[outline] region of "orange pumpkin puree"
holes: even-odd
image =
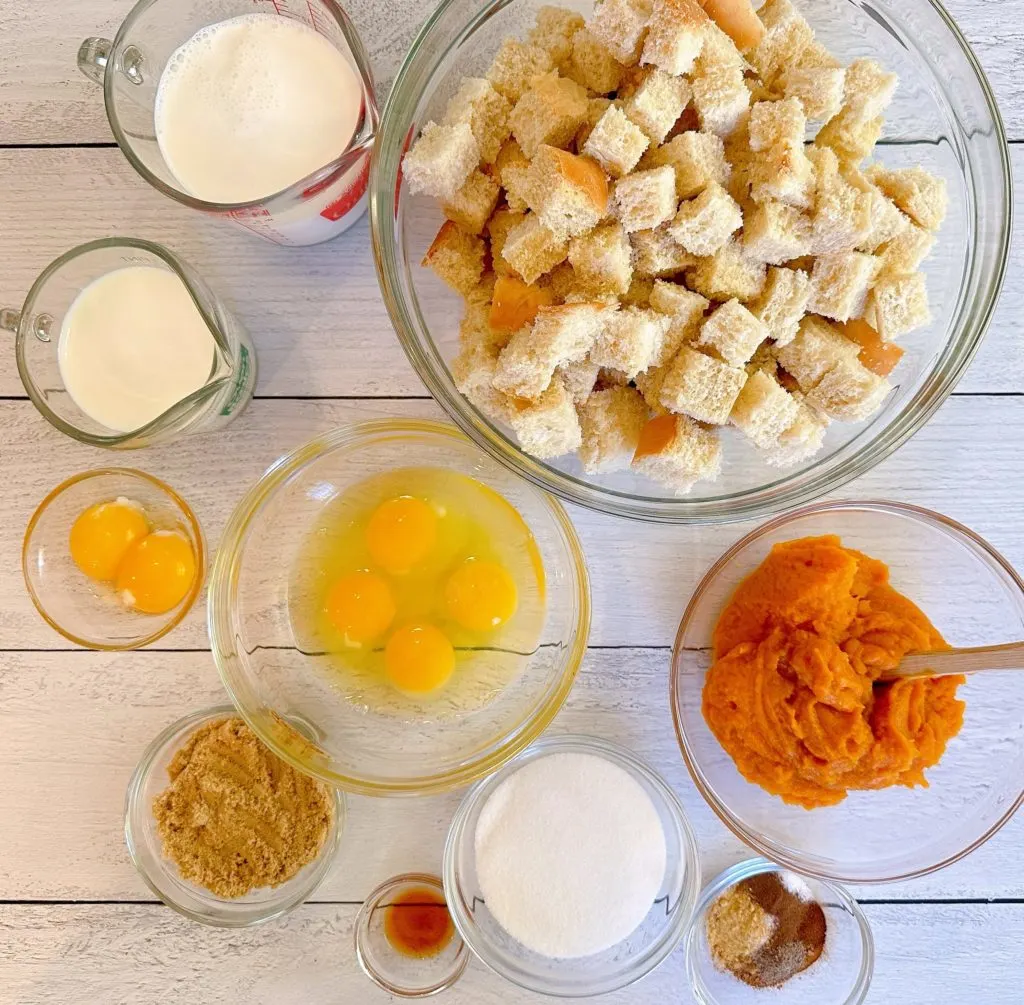
[[[919,608],[890,585],[886,564],[843,546],[837,536],[821,536],[776,544],[762,564],[741,583],[717,622],[713,642],[714,663],[707,675],[703,692],[703,714],[708,725],[745,778],[789,803],[811,808],[840,803],[850,789],[878,789],[894,785],[927,786],[924,771],[939,761],[949,740],[961,729],[965,705],[955,695],[963,676],[876,683],[877,678],[909,652],[948,648],[946,642]]]

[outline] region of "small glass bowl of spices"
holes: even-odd
[[[859,1005],[867,995],[873,971],[874,951],[870,927],[857,902],[841,887],[789,871],[762,857],[739,863],[720,874],[703,890],[686,939],[686,965],[694,996],[703,1005],[752,1005],[767,1000],[777,1005],[833,1003],[837,1005]]]
[[[243,928],[279,917],[305,901],[328,874],[343,830],[345,806],[342,794],[285,763],[263,745],[231,706],[221,706],[189,714],[160,733],[146,750],[128,785],[124,833],[131,859],[145,882],[168,906],[194,921],[218,927]]]
[[[695,840],[679,800],[666,781],[626,748],[592,736],[546,736],[469,791],[456,813],[446,843],[443,874],[445,891],[455,924],[472,951],[494,971],[524,989],[559,997],[584,997],[619,990],[644,977],[666,959],[681,941],[693,912],[699,886],[699,867]]]
[[[380,987],[391,994],[403,998],[422,998],[438,993],[452,986],[463,973],[469,958],[469,950],[457,932],[448,909],[442,884],[439,878],[427,874],[409,873],[389,879],[372,892],[364,903],[355,923],[355,945],[358,962],[366,975]]]

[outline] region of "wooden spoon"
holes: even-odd
[[[880,679],[887,681],[902,679],[929,678],[971,673],[986,670],[1024,670],[1024,642],[1014,642],[998,645],[907,654],[894,669],[883,672]]]

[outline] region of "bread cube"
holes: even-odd
[[[586,289],[601,293],[624,294],[628,290],[632,276],[632,250],[629,239],[623,227],[617,221],[601,225],[583,235],[573,238],[569,246],[568,257],[578,281]]]
[[[647,25],[647,33],[640,60],[642,64],[651,64],[668,74],[675,76],[690,73],[704,44],[705,26],[709,24],[708,16],[696,0],[654,0],[652,13]]]
[[[882,261],[882,272],[886,274],[902,275],[915,272],[930,252],[936,240],[935,235],[913,223],[907,229],[875,251]]]
[[[438,199],[447,200],[453,198],[480,162],[480,150],[470,125],[466,122],[444,125],[428,122],[417,140],[402,159],[402,175],[412,192],[426,194]]]
[[[884,120],[880,115],[872,119],[863,119],[856,116],[845,106],[840,112],[826,123],[819,131],[815,139],[815,145],[831,148],[842,161],[851,164],[858,164],[871,154],[881,135]]]
[[[572,144],[576,152],[583,154],[583,148],[595,127],[607,110],[614,102],[609,98],[599,96],[588,99],[588,111],[586,120],[577,131]]]
[[[561,365],[556,370],[556,376],[560,376],[566,388],[572,397],[575,404],[580,405],[586,401],[594,391],[600,371],[600,367],[591,361],[588,355],[582,359],[574,362]]]
[[[485,245],[482,239],[463,230],[450,220],[444,223],[428,249],[421,264],[429,268],[451,288],[464,295],[469,294],[479,283],[484,271]]]
[[[721,469],[721,445],[716,431],[703,428],[685,415],[666,415],[650,420],[644,428],[631,466],[633,470],[672,490],[677,495],[687,495],[699,480],[716,480]]]
[[[721,425],[727,422],[736,399],[747,380],[747,372],[742,368],[736,368],[684,344],[667,365],[659,396],[660,405],[675,413],[681,413],[708,424]]]
[[[597,94],[606,95],[618,90],[622,80],[623,68],[612,52],[587,29],[583,28],[574,34],[572,41],[572,54],[568,66],[564,71],[565,75]]]
[[[847,69],[845,77],[845,107],[851,114],[851,118],[862,120],[870,120],[882,115],[891,102],[898,83],[898,76],[894,73],[885,71],[875,60],[864,58],[860,58],[852,62]]]
[[[687,273],[687,285],[710,300],[723,302],[733,298],[743,302],[752,300],[760,294],[764,286],[767,266],[763,263],[755,261],[745,255],[738,241],[730,241],[711,256],[701,258],[695,267]]]
[[[913,226],[909,218],[856,168],[848,168],[844,173],[844,177],[851,186],[861,193],[865,193],[866,216],[868,225],[857,246],[857,250],[872,253],[880,246],[889,242]]]
[[[451,200],[442,202],[442,209],[446,217],[468,233],[478,235],[482,233],[497,204],[499,196],[499,186],[491,177],[476,169]]]
[[[639,60],[652,10],[652,0],[604,0],[597,6],[588,26],[589,30],[615,57],[624,66],[634,66]]]
[[[905,213],[917,224],[927,230],[936,231],[941,227],[946,215],[948,204],[947,186],[944,178],[935,176],[921,167],[890,170],[879,164],[874,164],[866,172],[869,179]]]
[[[566,259],[568,251],[568,244],[543,225],[537,215],[532,213],[527,215],[507,232],[501,252],[502,257],[526,282],[531,284]]]
[[[493,87],[509,101],[514,104],[520,99],[534,77],[552,71],[554,64],[550,54],[543,48],[508,38],[503,42],[488,71],[487,76]]]
[[[753,47],[763,34],[763,27],[756,15],[751,11],[752,20],[750,24],[756,37],[751,44],[749,38],[744,39],[742,44],[725,32],[717,22],[723,13],[722,7],[729,6],[729,0],[706,0],[702,5],[710,20],[703,25],[703,44],[694,65],[693,75],[700,75],[717,66],[728,66],[745,68],[746,64],[741,50]]]
[[[799,413],[799,403],[771,376],[762,370],[756,370],[748,376],[733,406],[729,420],[736,427],[756,445],[764,449],[776,444],[780,436],[796,419]]]
[[[452,363],[451,370],[455,384],[459,391],[487,417],[500,422],[508,422],[514,407],[513,400],[493,387],[492,382],[496,368],[499,348],[474,341],[465,341]]]
[[[503,258],[503,251],[509,232],[525,219],[525,214],[520,212],[513,212],[506,208],[499,208],[494,213],[486,225],[492,267],[497,275],[502,276],[510,275],[516,270]]]
[[[669,317],[670,323],[652,360],[651,367],[663,367],[673,358],[681,346],[693,341],[697,336],[709,303],[705,298],[677,284],[658,279],[654,284],[649,302],[651,308]]]
[[[884,275],[874,286],[869,295],[865,318],[884,340],[894,340],[921,326],[927,325],[931,321],[925,276],[920,271],[907,275]]]
[[[498,182],[505,191],[508,208],[514,212],[524,212],[529,205],[528,171],[531,163],[514,139],[509,139],[501,148],[495,162],[495,172]]]
[[[500,354],[493,384],[496,389],[516,397],[531,400],[538,398],[548,387],[557,368],[584,358],[589,353],[602,326],[606,309],[592,304],[575,304],[540,308],[532,325],[524,327],[514,334]]]
[[[537,13],[534,26],[528,34],[527,39],[529,43],[547,51],[554,66],[560,67],[569,62],[572,54],[572,42],[574,34],[584,27],[584,19],[578,12],[565,8],[553,6],[542,6]]]
[[[660,403],[660,392],[668,369],[667,365],[652,366],[636,375],[633,382],[637,390],[641,394],[648,409],[656,415],[668,414],[668,410]]]
[[[757,348],[768,336],[768,331],[761,321],[737,300],[733,299],[717,308],[703,323],[695,344],[700,347],[711,349],[727,363],[735,367],[741,367],[749,361]]]
[[[637,125],[653,144],[660,144],[666,137],[690,101],[691,93],[690,85],[685,78],[670,76],[655,67],[645,71],[639,84],[623,102],[623,112]]]
[[[846,71],[842,67],[830,66],[797,66],[786,67],[780,74],[777,85],[785,98],[798,100],[809,120],[827,120],[838,114],[842,107]]]
[[[464,78],[455,94],[447,105],[444,123],[450,125],[462,122],[468,123],[477,142],[481,161],[486,164],[494,163],[502,146],[509,137],[511,130],[509,118],[512,107],[509,101],[493,87],[488,80],[480,78]]]
[[[645,277],[649,279],[675,276],[697,263],[697,259],[678,244],[663,225],[657,228],[636,231],[629,236],[633,250],[633,261],[634,277]]]
[[[813,33],[808,23],[788,0],[770,0],[759,10],[759,16],[765,27],[765,32],[756,48],[748,54],[749,61],[765,84],[770,87],[787,67],[798,64],[803,51],[813,42]]]
[[[800,102],[793,97],[782,100],[774,101],[758,101],[752,105],[747,126],[748,141],[751,150],[756,153],[774,150],[780,146],[791,150],[803,147],[806,133],[806,115]]]
[[[611,104],[604,112],[583,145],[582,152],[593,159],[613,178],[619,178],[629,174],[637,164],[650,142],[641,129],[616,105]]]
[[[510,115],[511,130],[525,155],[533,159],[541,146],[565,147],[573,140],[577,131],[587,118],[589,108],[587,91],[575,82],[559,76],[556,70],[534,78],[516,103]]]
[[[800,322],[798,334],[787,345],[776,348],[776,356],[780,364],[805,393],[813,389],[825,374],[843,360],[856,359],[860,351],[860,345],[847,338],[826,321],[809,315]]]
[[[873,256],[857,252],[845,252],[819,256],[815,261],[811,276],[811,294],[808,304],[809,311],[837,321],[844,322],[863,313],[868,293],[881,268],[881,261]]]
[[[742,240],[745,253],[753,259],[776,265],[807,255],[811,249],[812,226],[810,217],[796,208],[774,200],[769,200],[755,205],[745,214]]]
[[[560,378],[555,378],[539,398],[527,405],[518,405],[512,412],[508,420],[522,449],[527,453],[540,459],[554,458],[577,451],[582,441],[582,433],[573,399]]]
[[[676,185],[676,196],[680,199],[689,199],[699,194],[712,183],[724,186],[729,177],[730,171],[721,137],[713,134],[695,131],[681,133],[659,147],[652,148],[645,156],[642,165],[645,169],[668,165],[674,170]]]
[[[629,233],[655,228],[671,219],[675,213],[677,205],[675,194],[675,176],[672,169],[666,166],[645,171],[639,171],[616,181],[613,188],[613,212]]]
[[[838,68],[841,64],[829,50],[817,40],[813,40],[803,48],[794,65],[803,68]]]
[[[803,209],[810,205],[813,190],[814,176],[813,168],[804,151],[806,117],[800,102],[792,97],[781,101],[759,101],[751,109],[747,127],[750,150],[756,155],[748,166],[751,182],[751,195],[757,202],[774,199]]]
[[[747,115],[750,101],[750,93],[745,83],[742,68],[719,64],[711,66],[692,79],[692,102],[698,116],[701,130],[726,138],[735,131]]]
[[[641,432],[649,417],[649,410],[640,393],[630,386],[617,386],[593,392],[578,409],[582,438],[579,454],[584,470],[590,473],[606,473],[628,468],[639,441]]]
[[[674,218],[668,226],[668,233],[686,250],[697,256],[711,255],[724,245],[743,224],[743,215],[739,205],[719,184],[712,182],[696,198],[682,201]]]
[[[872,230],[874,201],[872,194],[856,190],[840,173],[838,159],[834,151],[828,148],[813,146],[808,149],[808,155],[815,167],[815,176],[810,253],[820,255],[849,251],[865,241]]]
[[[855,358],[844,358],[828,371],[807,394],[807,403],[833,418],[851,422],[864,420],[876,412],[892,389],[890,381],[871,372]]]
[[[638,276],[634,267],[634,274],[629,289],[620,299],[620,305],[628,306],[644,307],[648,306],[653,286],[653,280],[649,277]]]
[[[602,367],[617,370],[627,379],[631,379],[650,366],[670,322],[668,318],[648,308],[628,306],[616,311],[605,312],[603,327],[596,337],[590,354],[593,361]]]
[[[530,206],[545,226],[560,238],[570,238],[584,233],[593,228],[605,215],[608,203],[608,185],[606,176],[595,161],[548,145],[542,145],[530,165],[526,182]]]
[[[762,295],[751,306],[751,311],[765,326],[777,346],[785,346],[794,339],[798,331],[800,322],[806,312],[811,290],[811,278],[803,271],[787,268],[770,268]]]
[[[767,463],[780,468],[789,467],[812,456],[820,450],[829,422],[828,417],[800,400],[795,394],[798,401],[798,411],[796,417],[779,435],[777,440],[765,450],[764,456]]]

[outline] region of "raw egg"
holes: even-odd
[[[471,557],[462,562],[451,574],[445,586],[444,597],[446,608],[450,617],[465,629],[475,632],[489,632],[507,622],[515,613],[518,601],[516,583],[505,567],[495,562],[475,559]]]
[[[347,645],[356,648],[370,643],[382,635],[393,621],[396,611],[395,603],[388,583],[380,576],[365,569],[341,577],[330,588],[324,601],[324,610],[331,623],[343,637]]]
[[[406,574],[430,554],[437,542],[437,515],[432,507],[421,499],[410,496],[401,496],[386,501],[377,507],[371,515],[366,528],[366,543],[373,561],[387,572],[396,575]]]
[[[455,668],[455,654],[452,644],[442,631],[428,623],[408,625],[398,629],[389,637],[385,650],[385,672],[392,683],[398,690],[412,694],[427,694],[440,688],[448,682]]]
[[[183,600],[193,583],[196,573],[196,560],[192,544],[182,532],[168,530],[158,530],[134,542],[125,553],[117,569],[116,588],[126,606],[147,614],[161,614],[171,610]]]
[[[149,525],[141,506],[127,499],[120,497],[113,501],[95,504],[81,513],[72,524],[69,541],[70,552],[75,565],[86,575],[95,581],[108,582],[116,578],[119,565],[132,544],[149,534]]]

